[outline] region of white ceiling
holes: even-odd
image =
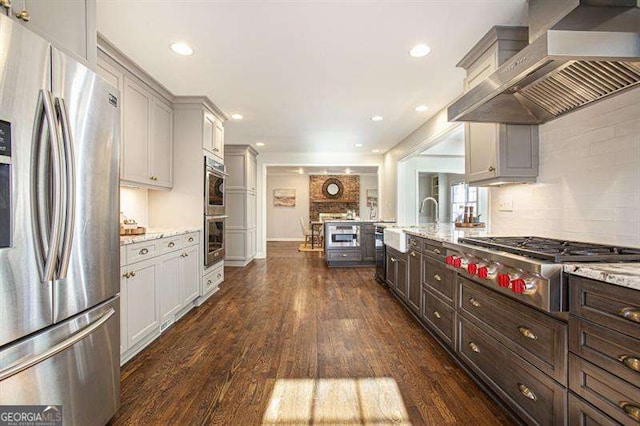
[[[464,126],[461,125],[449,132],[446,136],[446,138],[434,145],[422,151],[419,155],[428,156],[465,156]]]
[[[261,151],[284,152],[369,152],[373,149],[389,149],[457,96],[461,90],[464,71],[454,68],[457,62],[492,25],[519,25],[526,22],[526,0],[324,1],[234,1],[98,0],[97,21],[99,31],[176,95],[207,95],[227,114],[242,113],[244,120],[226,124],[226,143],[245,144],[265,143]],[[180,57],[170,51],[169,45],[176,41],[187,41],[196,51],[192,57]],[[433,52],[425,58],[411,58],[408,50],[417,43],[427,43]],[[415,112],[414,107],[424,103],[431,109],[426,113]],[[369,121],[372,115],[383,115],[382,122]],[[363,148],[353,147],[362,142]]]
[[[317,175],[321,174],[336,175],[346,174],[348,168],[350,172],[349,174],[359,175],[366,174],[377,174],[378,170],[377,166],[363,166],[341,167],[314,167],[304,166],[300,167],[290,166],[267,166],[267,175],[279,175],[302,174],[313,174]],[[301,169],[303,173],[299,173]]]

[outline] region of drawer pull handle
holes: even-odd
[[[625,401],[620,401],[618,405],[626,414],[629,417],[636,421],[640,422],[640,407],[637,406],[632,403]]]
[[[141,255],[145,255],[149,253],[149,250],[146,248],[144,248],[139,251],[140,256]]]
[[[478,345],[472,342],[469,343],[469,348],[474,352],[479,353],[480,351],[480,349]]]
[[[434,311],[433,314],[434,317],[438,319],[441,319],[442,317],[442,316],[438,311]]]
[[[136,273],[134,272],[130,272],[130,277],[132,277],[136,276]]]
[[[413,257],[416,257],[416,253],[417,252],[413,251],[409,254]]]
[[[623,355],[618,358],[618,359],[624,366],[634,371],[639,372],[640,372],[640,358],[632,356],[627,355]]]
[[[437,281],[441,281],[443,279],[437,274],[436,274],[432,277]]]
[[[441,251],[440,250],[436,248],[437,249],[432,250],[437,254],[440,255],[441,253]]]
[[[124,278],[129,278],[131,276],[129,272],[128,272],[124,274],[123,275]]]
[[[344,253],[340,255],[343,257],[347,257],[349,255],[345,253]]]
[[[476,307],[480,307],[481,305],[475,298],[471,297],[469,298],[469,302],[472,306]]]
[[[210,281],[209,279],[207,282],[207,285],[211,285],[212,283],[211,279]]]
[[[411,243],[412,246],[417,247],[418,245],[418,243],[417,242],[412,240]]]
[[[219,272],[217,275],[217,278],[221,278],[221,274]]]
[[[175,243],[174,242],[170,242],[168,245],[169,248],[171,248],[175,246]]]
[[[537,340],[537,336],[528,328],[524,326],[518,326],[517,328],[520,334],[527,338],[534,340]]]
[[[518,383],[518,388],[521,394],[523,395],[529,399],[535,401],[537,400],[537,396],[525,385],[521,383]]]
[[[189,237],[188,240],[188,242],[193,242],[194,240],[194,238],[193,237]]]
[[[396,262],[396,259],[392,257],[391,259],[390,257],[391,262]]]
[[[624,308],[623,308],[618,311],[618,315],[628,320],[638,323],[640,323],[640,310],[628,307]]]

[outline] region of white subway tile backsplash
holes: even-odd
[[[526,234],[623,245],[640,246],[640,89],[635,89],[565,116],[540,127],[540,163],[538,183],[529,185],[519,185],[491,188],[491,233],[503,235],[522,235]],[[505,195],[510,195],[514,201],[514,212],[498,212],[498,200]]]

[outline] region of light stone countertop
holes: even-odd
[[[405,227],[399,226],[407,234],[415,236],[443,242],[457,243],[459,238],[468,237],[483,237],[488,236],[488,231],[484,228],[456,228],[453,223],[443,223],[441,224],[428,224],[415,227]]]
[[[620,263],[573,263],[564,265],[564,272],[620,286],[640,290],[640,262],[622,262]]]
[[[146,233],[142,235],[129,235],[120,237],[120,246],[146,241],[168,237],[186,234],[194,232],[199,232],[201,228],[191,227],[185,228],[174,228],[170,229],[156,228],[148,228]]]

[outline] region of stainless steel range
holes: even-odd
[[[525,303],[550,312],[561,312],[567,309],[566,290],[562,277],[562,263],[575,262],[603,262],[640,261],[640,249],[594,244],[527,236],[529,237],[488,237],[462,238],[456,243],[446,243],[447,251],[446,264],[477,282]]]

